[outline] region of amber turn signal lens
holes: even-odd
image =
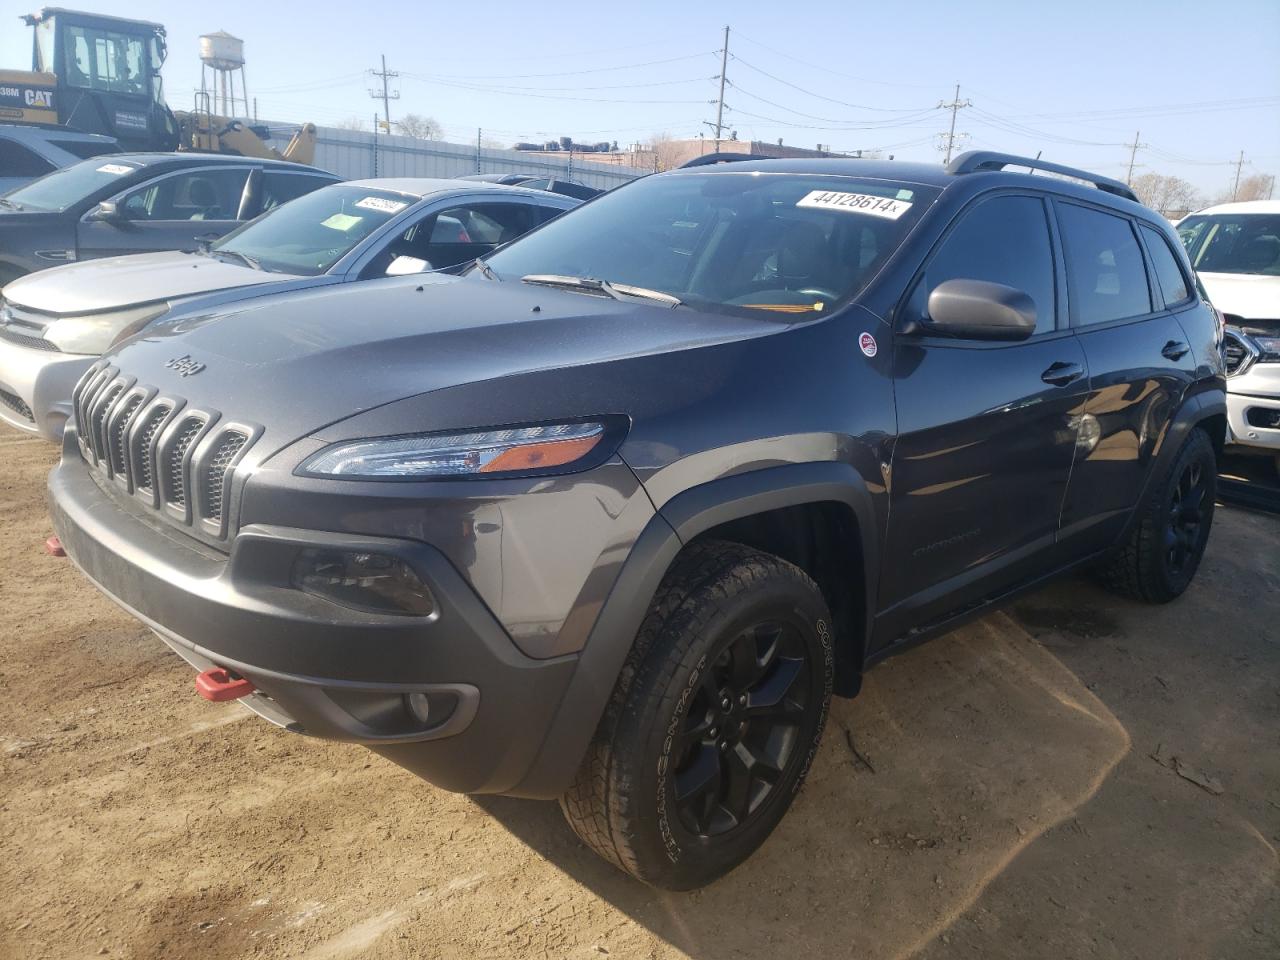
[[[585,456],[599,443],[602,433],[590,436],[563,440],[555,440],[513,447],[503,452],[483,466],[479,472],[484,473],[519,471],[554,467],[573,462]]]

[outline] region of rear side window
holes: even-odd
[[[1141,228],[1165,305],[1174,306],[1182,303],[1190,298],[1190,291],[1185,277],[1164,236],[1158,231],[1144,225]]]
[[[1152,306],[1144,260],[1132,225],[1127,219],[1068,203],[1059,203],[1059,213],[1074,321],[1079,325],[1089,325],[1142,316],[1151,312]]]
[[[39,177],[56,169],[53,165],[26,147],[11,140],[0,139],[0,177]]]
[[[1021,290],[1033,299],[1036,309],[1036,333],[1052,331],[1056,326],[1054,264],[1044,203],[1038,198],[1010,196],[986,200],[965,214],[960,222],[947,236],[926,267],[924,276],[913,292],[907,308],[911,316],[926,317],[928,296],[932,290],[945,281],[967,279],[998,283]]]
[[[119,152],[119,146],[108,140],[81,140],[59,139],[53,142],[55,146],[81,159],[88,159],[99,156],[113,154]]]
[[[331,183],[329,179],[301,173],[287,173],[276,171],[268,171],[264,174],[263,197],[262,208],[263,212],[307,194]]]

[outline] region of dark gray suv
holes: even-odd
[[[0,197],[0,286],[28,273],[64,263],[134,253],[196,249],[201,241],[212,241],[272,207],[339,180],[335,175],[302,164],[234,156],[187,153],[132,153],[96,157],[59,169]]]
[[[849,160],[731,162],[648,177],[601,196],[496,252],[465,276],[397,279],[271,299],[133,341],[99,362],[78,385],[62,462],[50,476],[51,508],[59,543],[91,579],[193,664],[202,696],[240,702],[289,730],[363,744],[448,790],[559,798],[572,828],[601,855],[646,882],[675,889],[705,884],[748,857],[785,813],[815,753],[832,694],[853,696],[870,665],[1054,575],[1090,564],[1112,585],[1148,602],[1172,601],[1190,584],[1213,521],[1215,458],[1226,428],[1220,329],[1169,226],[1118,183],[1038,161],[974,152],[942,167]],[[1007,172],[1006,165],[1037,166],[1091,183]]]

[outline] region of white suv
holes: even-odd
[[[1273,454],[1280,471],[1280,201],[1267,200],[1221,204],[1190,215],[1177,224],[1177,230],[1212,303],[1225,314],[1229,326],[1223,340],[1228,373],[1229,444]]]

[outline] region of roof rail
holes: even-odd
[[[765,160],[777,158],[759,154],[728,152],[716,152],[699,156],[681,165],[679,169],[739,161]]]
[[[1071,167],[1038,159],[991,151],[968,151],[958,156],[948,163],[945,169],[948,174],[959,175],[982,171],[998,171],[1007,166],[1019,166],[1063,175],[1090,183],[1100,190],[1136,202],[1141,202],[1128,185],[1116,180]]]

